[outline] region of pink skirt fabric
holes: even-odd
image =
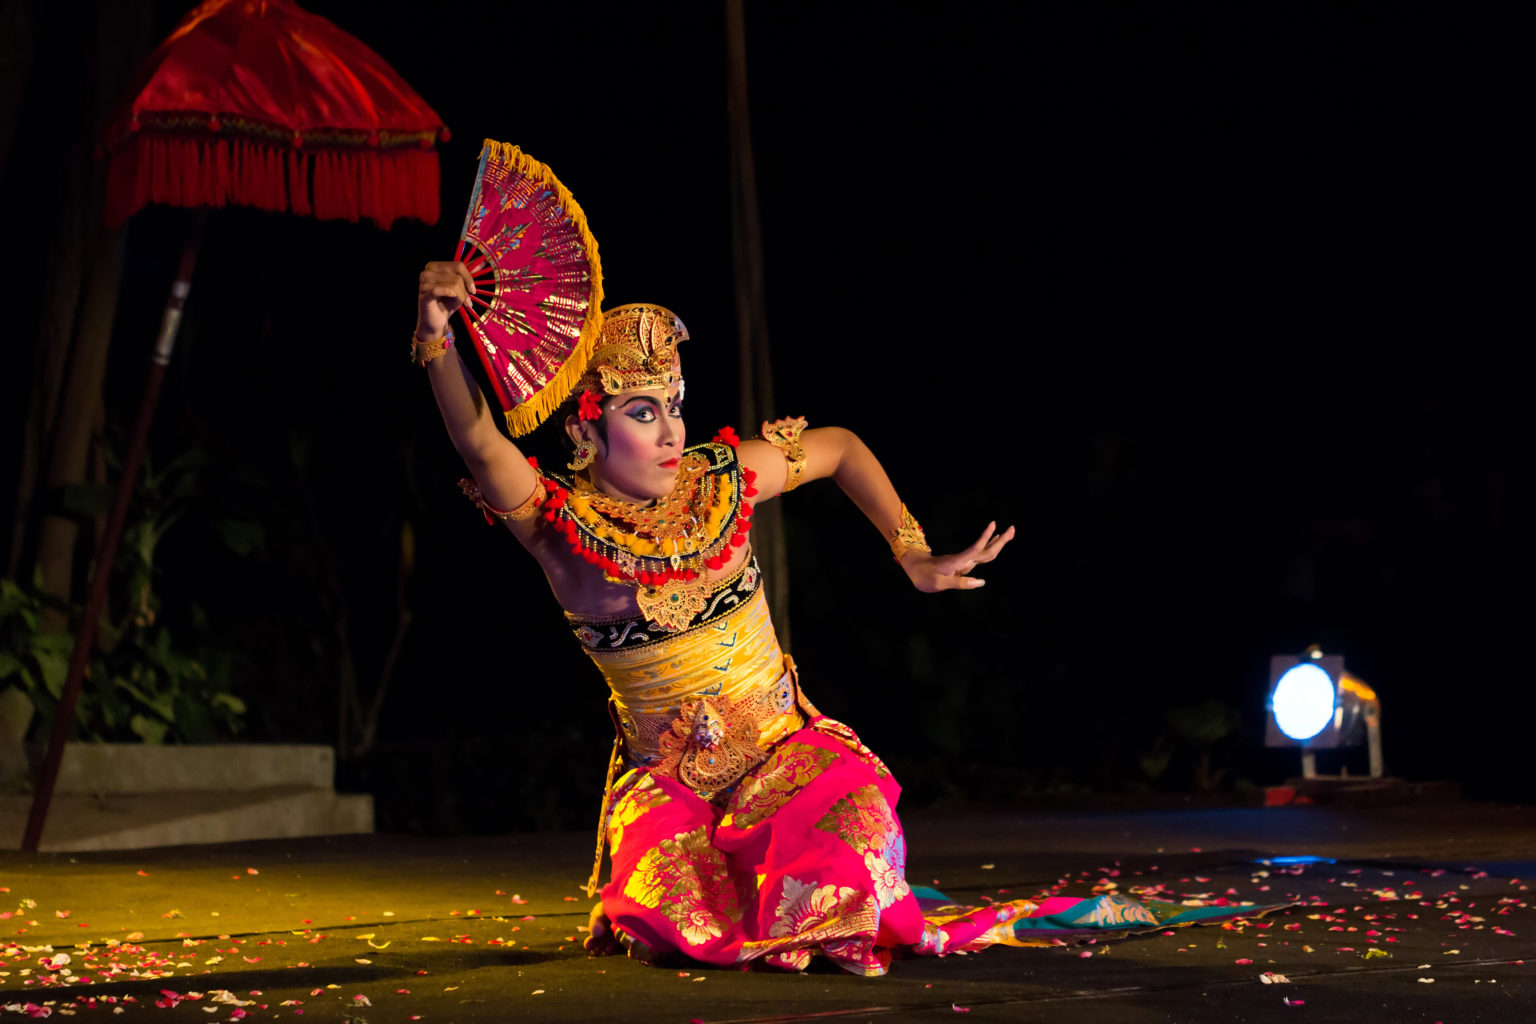
[[[602,890],[603,907],[616,929],[660,955],[674,952],[704,963],[745,965],[756,960],[783,969],[802,969],[819,953],[852,973],[883,975],[894,947],[934,947],[934,937],[905,878],[906,845],[894,810],[900,789],[888,769],[846,725],[823,717],[788,737],[728,795],[709,803],[675,780],[640,769],[631,770],[617,785],[607,833],[613,862],[613,878]],[[973,929],[980,933],[997,921],[991,914]]]
[[[1260,916],[1287,906],[1135,900],[1117,894],[1025,900],[975,907],[955,905],[937,891],[911,888],[905,877],[906,843],[894,809],[900,789],[887,768],[845,724],[819,716],[781,743],[730,792],[707,802],[675,779],[638,768],[627,773],[615,788],[607,835],[613,862],[612,880],[602,890],[603,907],[618,935],[648,948],[648,960],[676,954],[707,964],[804,969],[817,954],[858,975],[884,975],[894,950],[929,955],[976,951],[993,945],[1044,946]]]

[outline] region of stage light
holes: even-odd
[[[1321,668],[1313,663],[1301,663],[1287,669],[1276,682],[1271,699],[1271,709],[1277,726],[1284,735],[1295,741],[1310,740],[1325,729],[1334,715],[1335,699],[1334,680]]]
[[[1275,655],[1271,660],[1266,747],[1299,746],[1302,752],[1303,778],[1316,778],[1315,750],[1362,746],[1368,749],[1370,778],[1383,777],[1380,735],[1380,704],[1374,689],[1346,671],[1342,656],[1328,656],[1315,646],[1300,655]]]

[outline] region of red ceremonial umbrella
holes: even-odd
[[[101,548],[23,840],[23,851],[37,851],[97,624],[105,605],[107,583],[161,384],[190,285],[205,209],[232,203],[329,219],[370,219],[383,229],[402,216],[434,224],[439,215],[439,168],[435,143],[450,136],[439,117],[394,70],[362,42],[287,0],[209,0],[192,10],[148,59],[103,140],[109,163],[105,210],[108,223],[116,227],[148,203],[160,203],[198,208],[165,314]]]
[[[192,11],[147,60],[104,140],[111,157],[106,204],[107,221],[115,227],[148,203],[211,207],[233,203],[330,219],[370,219],[386,230],[400,216],[435,224],[439,211],[439,168],[434,142],[450,138],[440,118],[393,69],[359,40],[287,0],[211,0]]]

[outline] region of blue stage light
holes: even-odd
[[[1301,663],[1283,673],[1275,685],[1272,701],[1272,709],[1276,723],[1285,736],[1297,741],[1306,741],[1321,733],[1333,717],[1335,709],[1335,687],[1333,679],[1323,669],[1312,663]]]

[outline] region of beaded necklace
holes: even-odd
[[[681,631],[703,610],[708,596],[707,570],[718,570],[730,559],[731,549],[746,544],[753,509],[746,499],[756,494],[753,472],[740,464],[729,445],[713,442],[687,450],[680,461],[675,489],[653,504],[644,507],[600,493],[583,474],[568,480],[552,474],[544,478],[547,495],[541,515],[565,536],[574,554],[599,567],[610,581],[637,588],[636,600],[642,615],[669,632]]]

